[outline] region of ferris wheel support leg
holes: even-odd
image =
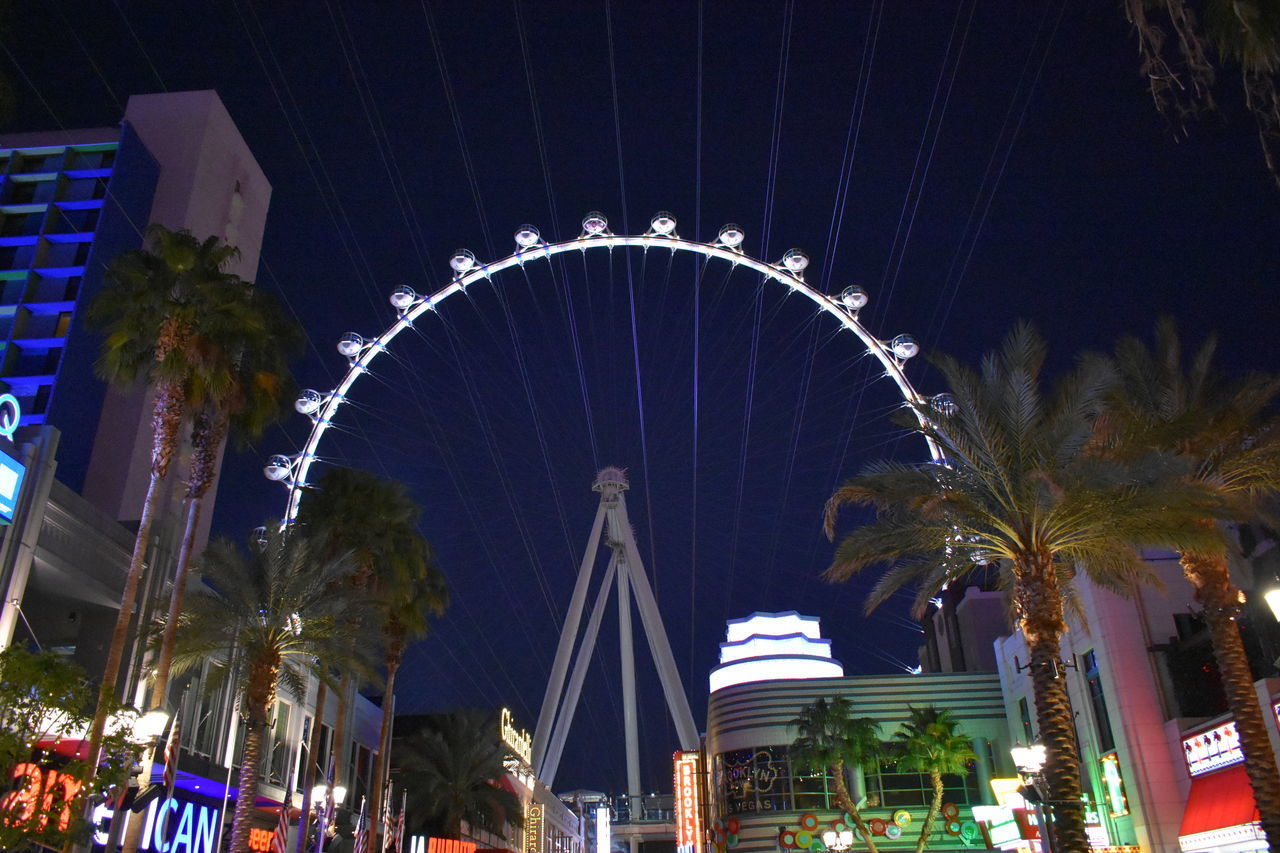
[[[603,501],[598,508],[580,567],[565,622],[562,628],[552,669],[547,685],[533,741],[533,765],[543,775],[548,741],[560,709],[565,676],[577,637],[594,564],[597,558],[600,539],[607,511]]]
[[[625,553],[619,556],[617,578],[620,644],[620,659],[623,694],[623,707],[629,808],[631,822],[640,820],[640,789],[637,706],[630,587],[630,570]]]
[[[580,697],[581,691],[594,651],[603,614],[607,606],[607,602],[616,570],[616,554],[611,560],[601,582],[582,643],[575,658],[565,697],[547,748],[543,767],[538,776],[548,788],[552,786]]]
[[[699,737],[686,694],[675,663],[666,631],[634,539],[624,503],[618,502],[619,528],[625,532],[621,538],[626,551],[637,604],[651,653],[659,675],[665,698],[683,750],[696,750],[699,746]]]

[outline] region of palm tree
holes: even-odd
[[[355,570],[342,582],[348,587],[368,594],[376,603],[370,627],[381,632],[387,642],[388,687],[382,710],[383,741],[389,728],[394,677],[408,639],[425,631],[427,615],[441,612],[446,602],[444,584],[430,546],[417,530],[421,510],[400,482],[383,479],[367,472],[333,467],[324,474],[302,502],[297,523],[324,531],[328,550],[352,552]],[[342,675],[333,742],[345,743],[352,682],[349,674]],[[370,805],[378,808],[382,794],[381,775],[385,773],[385,758],[380,749]],[[342,756],[335,761],[335,778],[343,778]],[[308,776],[317,768],[308,766]]]
[[[205,497],[216,476],[221,452],[230,430],[241,444],[260,436],[266,428],[279,419],[294,388],[287,362],[301,344],[301,328],[286,316],[278,300],[244,282],[247,323],[231,330],[232,338],[204,343],[217,352],[209,358],[226,359],[230,380],[199,395],[205,402],[192,417],[190,437],[191,447],[190,468],[186,491],[186,519],[175,571],[169,609],[151,691],[151,708],[165,705],[176,628],[183,601],[187,575]]]
[[[445,838],[460,839],[462,822],[500,832],[505,824],[522,825],[521,803],[512,793],[495,785],[494,781],[504,774],[504,750],[497,736],[497,725],[491,713],[473,710],[461,710],[435,716],[429,725],[409,738],[402,749],[398,775],[408,794],[411,812],[420,826],[427,826]]]
[[[814,768],[823,768],[834,779],[836,804],[852,818],[871,853],[877,853],[873,835],[850,796],[845,778],[846,766],[859,767],[878,762],[883,752],[877,723],[872,719],[851,717],[851,703],[844,697],[834,697],[830,699],[820,698],[805,708],[790,724],[798,729],[798,734],[791,747],[790,754],[793,759]]]
[[[156,489],[168,472],[179,443],[179,430],[190,405],[202,403],[205,393],[216,393],[229,379],[227,360],[218,357],[209,343],[224,340],[249,320],[241,279],[222,271],[239,253],[212,236],[201,242],[186,231],[171,231],[155,223],[146,231],[152,248],[128,252],[116,258],[106,272],[106,285],[88,307],[88,321],[107,333],[96,368],[99,375],[113,385],[130,390],[142,380],[154,393],[152,422],[153,436],[150,479],[100,686],[98,704],[89,736],[91,764],[97,761],[106,719],[106,708],[114,695],[155,511]]]
[[[1222,543],[1190,522],[1204,515],[1204,491],[1174,476],[1179,469],[1166,457],[1152,453],[1125,465],[1090,454],[1091,426],[1116,380],[1108,361],[1086,356],[1046,394],[1043,372],[1047,346],[1029,325],[1019,323],[976,372],[947,357],[934,359],[951,393],[945,403],[917,407],[925,425],[917,427],[943,447],[947,462],[920,466],[884,461],[872,464],[838,490],[826,504],[825,529],[833,539],[841,506],[873,506],[876,519],[852,530],[840,544],[825,578],[840,582],[871,566],[888,566],[867,599],[868,612],[906,585],[918,585],[915,609],[918,615],[941,586],[959,579],[979,565],[996,562],[1010,590],[1015,623],[1028,647],[1040,737],[1048,755],[1044,773],[1058,816],[1056,827],[1065,851],[1087,851],[1079,764],[1071,706],[1060,659],[1060,639],[1067,626],[1067,608],[1074,600],[1072,582],[1079,571],[1102,586],[1126,593],[1151,575],[1136,548],[1144,545],[1215,551]]]
[[[1218,71],[1233,63],[1239,70],[1247,108],[1254,114],[1266,167],[1280,186],[1280,12],[1272,0],[1206,0],[1202,4],[1184,0],[1124,0],[1125,13],[1138,38],[1143,74],[1148,78],[1157,110],[1180,128],[1184,120],[1216,106],[1213,89]],[[1176,46],[1176,55],[1165,49],[1166,41]]]
[[[1174,452],[1189,462],[1195,481],[1213,492],[1227,509],[1227,519],[1242,523],[1272,518],[1263,503],[1280,493],[1280,420],[1274,407],[1280,396],[1280,376],[1251,375],[1228,381],[1213,368],[1216,339],[1210,336],[1187,361],[1174,321],[1165,317],[1158,322],[1152,349],[1133,336],[1121,340],[1116,346],[1116,362],[1123,381],[1099,430],[1102,443],[1111,451],[1126,457],[1155,450]],[[1224,554],[1227,542],[1216,542],[1212,550],[1182,549],[1180,564],[1202,607],[1227,700],[1238,730],[1246,767],[1271,849],[1280,849],[1280,778],[1237,621],[1244,595],[1233,581]],[[1196,521],[1196,525],[1215,540],[1227,534],[1210,516]]]
[[[331,585],[352,571],[350,554],[323,556],[323,543],[299,530],[269,525],[265,541],[255,544],[248,555],[226,539],[213,542],[203,555],[203,584],[189,594],[180,617],[172,669],[178,674],[234,649],[227,675],[240,690],[245,730],[230,845],[234,853],[246,852],[264,742],[279,686],[283,684],[295,695],[303,695],[306,674],[320,671],[319,661],[354,668],[362,667],[356,626],[365,604],[359,597],[332,595]]]
[[[916,853],[922,853],[942,808],[944,793],[943,775],[966,775],[970,765],[977,757],[969,740],[957,731],[957,722],[947,709],[911,707],[909,718],[894,735],[897,761],[902,768],[926,774],[930,777],[933,794],[929,810],[917,840]]]

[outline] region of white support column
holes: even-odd
[[[623,707],[629,805],[633,822],[639,819],[639,810],[641,789],[639,775],[638,724],[629,577],[630,571],[624,555],[619,555],[617,576],[621,674],[623,694]]]
[[[606,608],[616,570],[617,554],[612,558],[602,580],[587,626],[583,641],[575,658],[565,697],[552,732],[542,767],[538,772],[539,779],[549,788],[553,787],[555,777],[580,696],[582,686],[594,651],[603,614]]]
[[[550,784],[548,777],[542,775],[547,746],[556,719],[562,712],[560,705],[566,671],[573,653],[594,564],[598,556],[600,538],[607,510],[603,499],[598,508],[579,570],[566,620],[562,628],[552,670],[547,685],[533,740],[533,766],[539,769],[539,775]]]
[[[628,553],[628,561],[637,603],[648,642],[662,685],[667,704],[684,750],[697,750],[699,745],[699,738],[687,697],[680,678],[656,601],[644,570],[626,510],[625,501],[620,498],[616,512],[620,526],[623,531],[622,542]]]

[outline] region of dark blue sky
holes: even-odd
[[[328,390],[344,367],[332,344],[344,330],[375,334],[393,318],[385,296],[400,282],[429,293],[447,281],[447,256],[461,245],[485,259],[508,255],[516,226],[530,221],[550,237],[576,237],[583,213],[604,210],[615,231],[642,231],[658,209],[674,212],[682,236],[709,239],[729,220],[744,226],[747,252],[773,260],[794,245],[812,254],[808,280],[834,292],[855,282],[872,292],[866,323],[884,337],[911,331],[925,343],[973,359],[1022,316],[1044,329],[1060,363],[1170,312],[1192,333],[1216,328],[1233,365],[1274,369],[1280,207],[1229,72],[1221,82],[1223,110],[1176,138],[1152,109],[1119,4],[1072,2],[816,4],[674,3],[159,3],[50,1],[18,4],[5,45],[20,100],[15,130],[114,124],[129,93],[216,87],[274,186],[259,282],[286,297],[314,343],[298,372],[301,385]],[[887,421],[895,399],[850,335],[746,274],[653,252],[585,258],[504,275],[405,336],[357,390],[323,456],[406,479],[426,508],[424,531],[437,546],[452,583],[456,606],[410,654],[398,702],[405,711],[508,704],[532,730],[561,618],[596,504],[589,486],[597,464],[631,469],[630,506],[697,717],[725,619],[766,608],[818,614],[848,672],[884,672],[912,662],[916,637],[901,603],[867,619],[859,613],[864,583],[831,589],[815,579],[831,553],[817,526],[821,505],[838,479],[881,453],[920,459],[924,446]],[[615,645],[608,628],[558,787],[623,785]],[[233,536],[283,509],[283,493],[258,473],[266,453],[293,451],[306,433],[300,415],[269,435],[258,451],[229,461],[215,523]],[[646,786],[666,787],[673,735],[647,664],[642,665]],[[632,294],[646,433],[640,438],[630,300]],[[909,371],[923,392],[937,390],[923,361]],[[584,372],[575,367],[571,301]]]

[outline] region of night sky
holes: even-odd
[[[1231,71],[1218,87],[1223,110],[1176,136],[1153,110],[1119,2],[857,3],[292,3],[27,0],[16,4],[3,47],[20,103],[12,131],[114,125],[130,93],[216,88],[274,187],[259,282],[285,298],[311,337],[297,372],[301,386],[329,390],[346,367],[333,345],[345,330],[375,336],[394,318],[386,295],[402,282],[425,294],[447,283],[449,254],[467,246],[483,261],[509,255],[516,226],[532,222],[548,239],[576,237],[585,212],[603,210],[616,233],[643,233],[655,211],[672,211],[681,236],[711,240],[726,221],[743,226],[748,254],[775,261],[793,245],[812,255],[807,281],[834,293],[855,282],[872,293],[863,321],[882,338],[910,331],[926,346],[974,359],[1020,318],[1030,318],[1049,336],[1057,365],[1172,313],[1189,333],[1221,332],[1225,360],[1238,367],[1277,368],[1274,288],[1280,272],[1280,196],[1267,175]],[[629,507],[699,725],[724,620],[765,609],[818,615],[848,673],[896,672],[912,665],[918,636],[903,600],[862,617],[865,582],[829,588],[816,577],[831,555],[818,521],[831,487],[873,457],[924,458],[924,445],[888,420],[899,400],[854,339],[803,301],[742,271],[656,250],[567,256],[480,284],[404,335],[357,386],[320,455],[409,481],[453,589],[454,607],[409,654],[397,698],[402,712],[505,704],[532,730],[559,628],[597,502],[589,487],[596,468],[613,463],[630,469]],[[609,621],[556,788],[623,789],[615,627]],[[284,492],[259,473],[266,454],[297,450],[308,423],[294,415],[251,452],[227,461],[215,529],[233,537],[283,510]],[[668,788],[674,738],[647,656],[640,656],[645,787]],[[924,394],[940,390],[922,358],[908,372]]]

